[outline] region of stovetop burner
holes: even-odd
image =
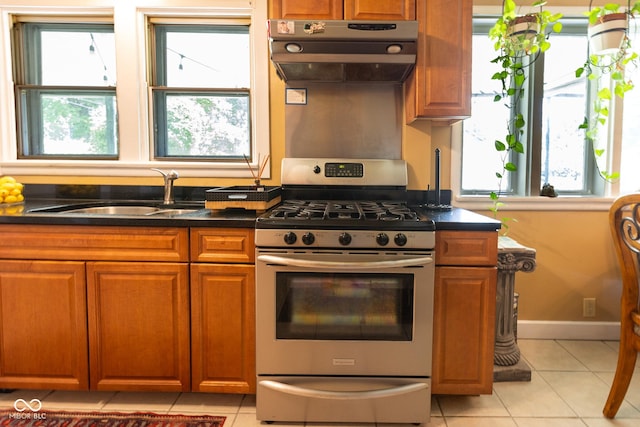
[[[385,201],[381,202],[371,201],[316,201],[288,200],[268,213],[266,218],[275,219],[308,220],[356,220],[379,221],[420,221],[418,214],[403,202],[395,202]]]

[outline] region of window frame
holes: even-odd
[[[58,1],[22,0],[14,2],[5,2],[0,8],[0,170],[2,174],[21,175],[121,177],[142,176],[156,177],[157,173],[150,168],[178,169],[182,177],[217,178],[251,178],[251,172],[245,162],[229,161],[214,162],[206,161],[154,160],[150,130],[152,107],[147,75],[148,46],[147,21],[149,17],[167,19],[250,19],[251,75],[252,158],[250,162],[253,168],[258,168],[258,156],[263,160],[270,151],[269,97],[269,62],[267,36],[264,24],[267,20],[267,2],[246,0],[166,0],[159,6],[144,0],[132,0],[125,2],[116,2],[111,6],[60,6]],[[95,19],[113,22],[116,41],[118,124],[120,145],[119,160],[91,159],[74,160],[62,159],[18,159],[15,101],[10,38],[12,17],[17,16],[26,19],[45,15],[51,17],[52,22],[64,22],[70,17],[78,20]],[[271,178],[270,160],[264,170],[263,179]]]
[[[556,198],[539,197],[537,193],[525,196],[502,196],[501,201],[504,205],[501,210],[517,211],[556,210],[560,211],[565,210],[607,210],[618,191],[619,185],[614,182],[605,182],[601,180],[601,195],[567,195]],[[476,210],[488,210],[494,206],[488,194],[462,194],[462,181],[461,177],[462,161],[463,121],[452,124],[451,139],[451,185],[454,196],[454,204],[458,207]],[[495,6],[473,6],[473,17],[497,16],[500,12],[500,8]],[[553,12],[560,12],[567,18],[582,18],[582,8],[574,7],[547,8]],[[608,149],[614,159],[619,157],[620,141],[610,140]],[[617,99],[614,102],[614,108],[621,111],[621,100]],[[521,157],[520,161],[534,161],[529,154]],[[611,120],[610,126],[616,126],[621,118],[616,116],[616,120]],[[535,82],[535,78],[527,79],[531,85]],[[524,177],[528,182],[528,186],[533,185],[528,177]],[[536,155],[540,156],[541,152],[539,149]],[[541,108],[541,99],[537,108]]]
[[[186,95],[199,96],[219,96],[242,97],[247,99],[250,112],[251,110],[252,97],[250,88],[222,88],[218,87],[204,88],[167,86],[167,78],[166,37],[168,32],[192,29],[194,33],[202,32],[207,34],[212,27],[230,27],[231,33],[235,32],[244,33],[244,27],[248,27],[249,22],[245,20],[229,20],[225,22],[218,19],[204,22],[200,19],[195,25],[192,21],[180,22],[173,20],[167,22],[161,19],[149,19],[149,34],[151,38],[149,75],[151,96],[152,115],[153,119],[150,124],[153,144],[153,158],[160,161],[210,161],[221,162],[224,157],[220,156],[214,159],[204,156],[171,156],[166,153],[168,146],[167,135],[168,127],[156,124],[159,118],[166,118],[167,108],[166,100],[169,95],[178,96]],[[246,163],[245,157],[241,155],[226,157],[226,161]],[[252,117],[249,113],[249,137],[252,138]],[[250,150],[244,153],[250,161],[254,150]],[[202,27],[196,29],[196,24]]]

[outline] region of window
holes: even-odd
[[[248,25],[167,25],[157,24],[152,26],[155,44],[152,79],[155,158],[187,158],[210,159],[221,158],[240,159],[251,154],[250,99],[250,45]]]
[[[30,175],[117,176],[158,176],[150,168],[177,169],[182,177],[215,178],[252,178],[244,156],[255,170],[269,152],[269,62],[267,32],[267,1],[237,0],[183,0],[108,2],[101,6],[85,5],[65,6],[54,0],[24,0],[0,7],[0,96],[0,167],[3,174]],[[267,163],[263,178],[270,178],[270,168]]]
[[[600,177],[592,148],[579,126],[588,114],[591,94],[587,78],[575,78],[575,70],[582,66],[586,57],[588,44],[586,18],[563,18],[563,33],[551,35],[551,48],[525,65],[526,98],[522,105],[526,121],[524,141],[525,155],[513,154],[509,160],[517,165],[518,171],[505,174],[500,187],[502,196],[538,196],[544,183],[550,183],[560,196],[602,196],[618,185],[623,192],[631,182],[637,187],[639,172],[626,159],[638,158],[640,146],[631,135],[637,135],[640,129],[636,119],[624,119],[623,133],[625,139],[620,143],[619,132],[609,132],[611,139],[604,141],[610,156],[624,159],[621,163],[606,165],[622,172],[620,182],[612,185]],[[509,110],[502,103],[492,101],[499,88],[499,82],[490,79],[499,68],[489,61],[498,56],[487,34],[494,18],[474,17],[473,53],[472,117],[463,122],[460,188],[460,195],[486,195],[498,189],[499,182],[495,174],[503,169],[500,154],[493,149],[494,140],[504,140]],[[625,100],[625,116],[632,117],[640,105],[640,95],[633,91]],[[613,124],[623,121],[613,117],[609,122]]]
[[[117,158],[118,149],[117,114],[115,84],[115,46],[113,26],[109,24],[67,24],[40,22],[17,22],[15,28],[16,56],[24,59],[15,66],[16,74],[17,109],[20,119],[18,146],[19,157],[26,158],[87,157]]]
[[[637,161],[640,157],[640,122],[638,119],[638,113],[640,110],[640,87],[636,80],[636,88],[625,95],[623,110],[622,140],[621,144],[622,148],[622,155],[620,161],[620,173],[622,178],[620,184],[620,193],[622,194],[640,191],[640,168],[638,168]],[[638,47],[640,43],[640,37],[635,31],[630,35],[634,47]],[[627,72],[637,72],[637,70],[628,69]],[[631,28],[636,28],[633,24]]]

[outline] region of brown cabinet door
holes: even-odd
[[[85,264],[80,262],[34,261],[17,261],[1,260],[0,268],[0,388],[65,389],[86,390],[88,386],[88,374],[85,277]]]
[[[496,268],[478,267],[436,267],[435,280],[432,390],[434,394],[491,394],[493,381],[493,362],[495,327],[496,282],[497,274]]]
[[[255,277],[253,265],[191,264],[191,271],[192,377],[193,391],[202,392],[241,393],[256,393],[255,352]]]
[[[417,17],[419,24],[418,54],[416,68],[405,84],[405,95],[407,124],[418,118],[454,120],[470,117],[471,111],[471,59],[472,37],[472,0],[417,0]]]
[[[93,390],[190,391],[189,346],[189,312],[188,263],[105,262],[87,262],[87,290],[91,377],[90,386]]]
[[[387,0],[383,1],[377,0],[345,0],[344,19],[367,20],[415,20],[416,14],[416,4],[415,0]]]
[[[291,19],[314,19],[337,20],[343,19],[343,0],[271,0],[271,12],[270,16],[276,19],[278,18]]]

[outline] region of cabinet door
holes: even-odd
[[[405,83],[405,95],[407,124],[418,118],[445,119],[461,119],[469,117],[471,113],[471,58],[472,36],[472,0],[417,0],[417,18],[419,22],[418,56],[415,70]]]
[[[416,7],[415,0],[387,0],[383,1],[377,0],[345,0],[345,8],[344,19],[369,20],[415,20],[416,12]]]
[[[256,393],[255,355],[255,278],[253,265],[206,264],[191,264],[192,375],[193,391],[206,392],[239,393]]]
[[[312,1],[304,0],[271,0],[271,16],[276,19],[278,18],[291,19],[314,19],[337,20],[343,19],[343,0],[316,0]]]
[[[88,315],[90,350],[90,387],[95,390],[178,391],[190,391],[189,350],[189,308],[188,263],[102,262],[88,262],[87,267]]]
[[[81,262],[25,261],[1,260],[0,268],[0,388],[35,388],[88,390],[88,362],[87,347],[85,265]]]
[[[435,279],[432,389],[434,394],[491,394],[493,381],[493,362],[495,326],[496,283],[497,269],[485,267],[436,267]]]

